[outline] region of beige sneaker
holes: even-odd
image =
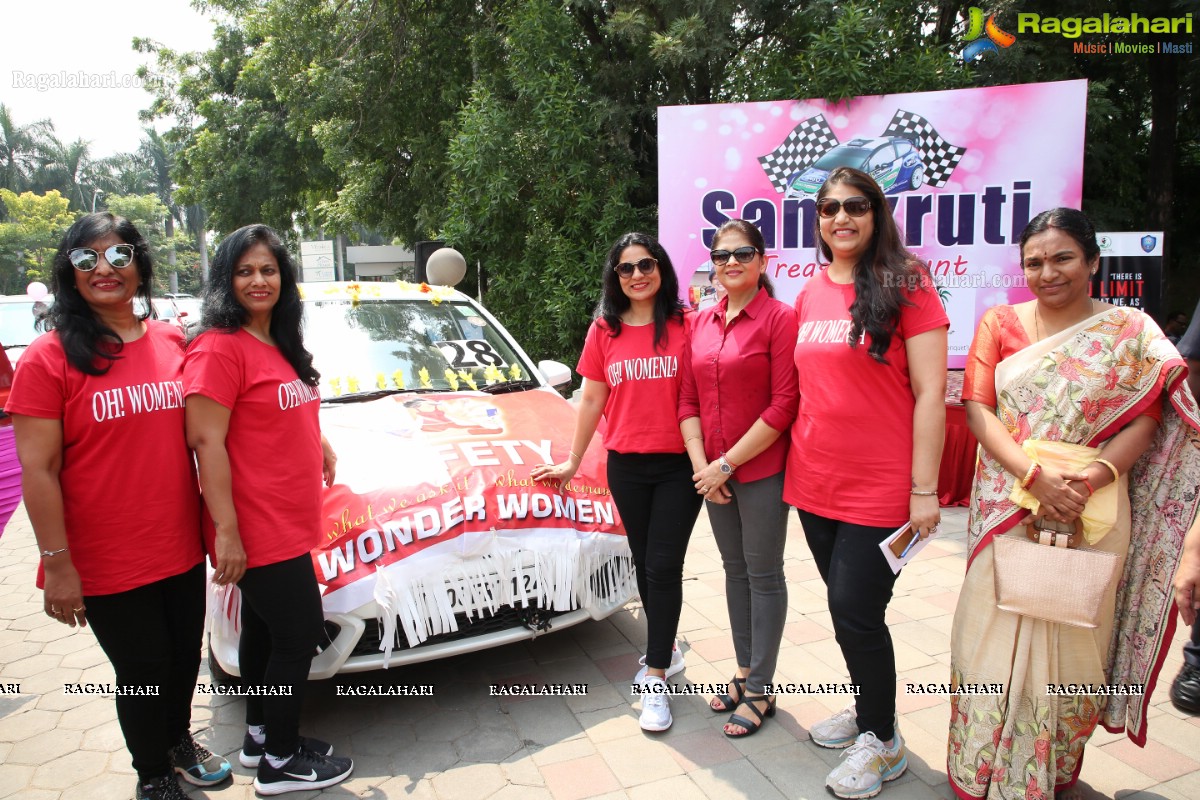
[[[829,718],[814,724],[809,731],[812,741],[819,746],[832,749],[839,749],[848,747],[853,744],[860,734],[856,720],[856,705],[852,703],[845,708]]]
[[[907,768],[907,756],[899,730],[895,732],[894,747],[887,749],[871,731],[859,735],[854,743],[843,756],[843,762],[828,775],[825,785],[838,797],[853,800],[873,797],[881,792],[883,783],[900,777]]]

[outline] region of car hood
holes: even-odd
[[[497,602],[530,571],[547,605],[564,611],[587,602],[591,575],[614,555],[628,555],[625,533],[606,481],[606,453],[597,441],[588,449],[574,479],[564,488],[530,478],[533,466],[565,460],[577,417],[573,406],[552,390],[542,389],[499,395],[471,392],[394,395],[362,403],[328,404],[321,409],[321,428],[338,456],[335,486],[325,489],[320,543],[312,555],[327,612],[350,612],[374,600],[379,605],[387,642],[398,620],[412,646],[454,624],[454,610],[447,605],[447,584],[469,594],[488,582],[499,591]]]

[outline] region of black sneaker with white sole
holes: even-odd
[[[257,792],[264,795],[272,795],[324,788],[334,785],[346,779],[353,769],[353,761],[348,758],[322,755],[302,747],[293,757],[279,767],[272,767],[268,758],[264,756],[258,766],[254,786]]]
[[[239,763],[243,766],[249,768],[256,768],[263,757],[265,744],[258,744],[248,731],[244,738],[242,749],[239,754]],[[301,749],[306,749],[323,756],[333,756],[333,745],[317,739],[299,736],[299,745]]]

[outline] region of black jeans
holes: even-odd
[[[609,451],[607,475],[610,489],[624,524],[635,567],[637,583],[647,623],[646,665],[651,668],[666,669],[670,663],[682,605],[682,579],[684,558],[689,540],[703,501],[693,485],[691,461],[686,454],[658,453],[621,453]]]
[[[117,687],[145,687],[158,695],[118,695],[115,700],[118,720],[139,779],[144,782],[172,772],[167,753],[189,729],[192,703],[200,662],[205,610],[205,570],[201,563],[186,572],[120,593],[85,597],[87,620],[115,671]]]
[[[806,539],[827,589],[828,602],[837,641],[843,654],[852,683],[860,687],[856,703],[857,721],[860,732],[872,732],[883,742],[893,739],[896,699],[896,671],[893,645],[885,620],[885,614],[897,576],[893,574],[879,547],[880,542],[894,532],[894,528],[856,525],[798,510]]]
[[[247,686],[262,686],[268,694],[248,696],[246,700],[246,721],[248,725],[266,725],[265,751],[270,755],[285,758],[295,753],[298,747],[300,714],[312,659],[323,636],[323,610],[311,556],[306,554],[273,564],[247,569],[238,586],[242,593],[241,634],[239,645],[239,660],[242,676]]]

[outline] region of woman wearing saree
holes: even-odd
[[[968,523],[969,559],[952,631],[952,681],[965,692],[953,697],[948,753],[949,781],[960,798],[1073,798],[1086,742],[1099,723],[1112,732],[1126,731],[1136,744],[1146,742],[1146,703],[1163,660],[1163,643],[1173,628],[1171,579],[1197,510],[1195,487],[1200,480],[1200,418],[1183,385],[1185,367],[1177,352],[1145,313],[1091,300],[1088,287],[1100,261],[1094,228],[1082,211],[1060,208],[1038,214],[1021,236],[1022,267],[1035,301],[990,309],[981,321],[969,354],[963,393],[970,428],[981,442]],[[1122,559],[1121,578],[1107,587],[1098,628],[1074,627],[997,609],[993,538],[1023,527],[1035,507],[1037,524],[1075,524],[1091,495],[1116,482],[1115,525],[1089,546]],[[1036,462],[1029,454],[1048,441],[1087,446],[1081,465],[1064,469]],[[1144,695],[1049,694],[1048,684],[1144,685]],[[972,685],[1002,684],[999,696],[969,695]],[[1010,498],[1015,486],[1024,487],[1031,499],[1023,508]],[[1062,585],[1064,596],[1079,587]]]

